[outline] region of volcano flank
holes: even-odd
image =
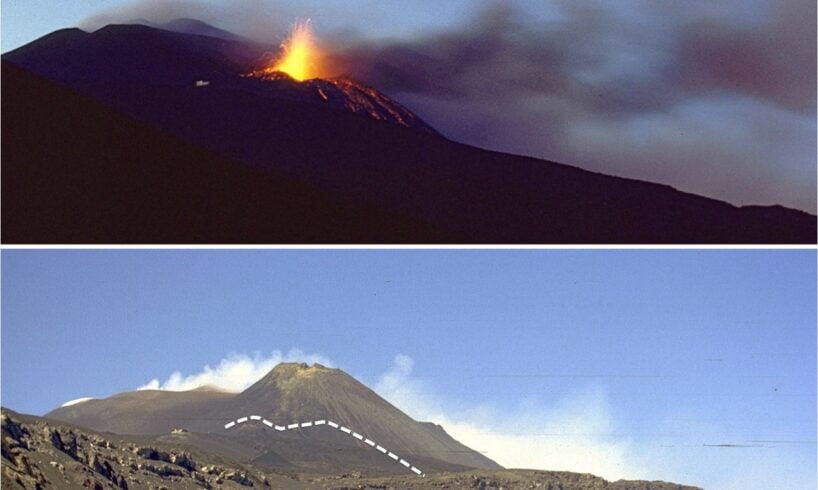
[[[197,390],[181,392],[146,390],[122,393],[103,400],[91,400],[55,409],[45,416],[100,431],[134,435],[147,435],[175,441],[182,439],[199,448],[227,457],[267,467],[316,472],[361,470],[372,474],[406,473],[405,469],[371,447],[327,425],[287,431],[277,431],[261,423],[244,423],[231,430],[224,429],[227,422],[254,414],[281,426],[316,420],[332,421],[361,434],[429,471],[465,470],[471,468],[500,469],[495,462],[455,441],[440,426],[415,421],[343,371],[314,364],[282,363],[241,393],[235,394],[212,390]]]
[[[280,48],[251,41],[194,20],[184,19],[160,25],[110,25],[93,32],[64,28],[3,55],[3,128],[2,241],[12,243],[816,243],[816,216],[778,206],[739,206],[675,190],[668,186],[595,173],[558,163],[489,151],[450,141],[392,96],[346,74],[311,76],[308,61],[293,65],[269,57]],[[295,32],[284,48],[288,56],[302,57]]]
[[[328,107],[366,116],[375,120],[387,122],[437,135],[437,131],[407,109],[376,90],[347,77],[337,77],[326,79],[319,78],[297,81],[284,72],[254,71],[244,76],[265,80],[268,84],[263,91],[271,90],[279,97],[301,102],[324,104]]]

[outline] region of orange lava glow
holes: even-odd
[[[309,18],[305,21],[296,23],[293,27],[290,38],[284,41],[281,46],[283,51],[282,57],[276,61],[274,66],[264,71],[281,71],[298,81],[319,77],[318,60],[320,56]]]

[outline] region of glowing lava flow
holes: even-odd
[[[316,60],[318,53],[310,21],[308,18],[306,21],[296,23],[293,27],[290,38],[283,42],[281,46],[284,51],[283,56],[273,67],[266,70],[272,72],[283,72],[290,76],[297,81],[301,81],[317,77]]]

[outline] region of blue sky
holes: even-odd
[[[816,252],[779,250],[687,251],[431,251],[220,251],[128,250],[62,251],[4,250],[2,254],[2,404],[20,412],[42,414],[72,398],[105,396],[135,388],[155,379],[165,384],[173,371],[187,377],[246,355],[252,364],[283,357],[294,347],[293,358],[325,359],[367,383],[413,416],[443,422],[455,436],[509,465],[596,472],[609,477],[663,478],[715,488],[741,488],[752,477],[756,482],[791,476],[792,489],[815,484],[816,380]],[[750,445],[745,448],[715,448],[720,444]]]
[[[265,42],[279,44],[296,18],[312,18],[316,33],[326,41],[324,47],[346,60],[344,72],[376,86],[411,109],[451,139],[486,148],[563,162],[598,172],[658,182],[736,204],[780,204],[816,213],[816,4],[814,0],[692,0],[684,2],[569,0],[446,1],[312,0],[105,0],[93,2],[56,2],[52,0],[29,0],[3,3],[2,48],[4,52],[62,27],[79,26],[92,30],[106,24],[145,18],[155,22],[190,16]]]

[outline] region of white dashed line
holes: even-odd
[[[224,428],[227,430],[237,425],[250,421],[262,421],[263,424],[276,430],[281,431],[325,425],[341,431],[355,438],[364,442],[368,445],[387,455],[392,459],[409,469],[416,474],[422,477],[426,477],[423,472],[399,456],[360,434],[329,420],[319,420],[307,422],[290,424],[286,426],[275,425],[268,420],[256,415],[250,415],[252,416],[239,418],[224,425]]]

